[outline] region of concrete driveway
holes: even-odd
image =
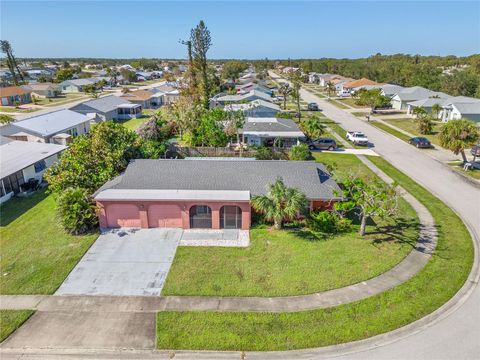
[[[153,228],[151,229],[118,229],[103,233],[90,248],[57,291],[55,295],[135,295],[139,296],[148,295],[154,296],[159,295],[169,270],[182,234],[182,229],[162,228]]]

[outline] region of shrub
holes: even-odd
[[[292,147],[288,155],[290,160],[301,161],[305,160],[309,160],[311,158],[311,154],[308,148],[307,144],[300,144]]]
[[[275,160],[275,155],[271,149],[266,147],[259,147],[257,150],[255,158],[258,160]]]
[[[59,196],[57,200],[57,214],[64,229],[68,232],[76,235],[86,233],[95,228],[98,224],[98,219],[96,213],[96,208],[88,194],[88,190],[76,187],[65,189]]]
[[[307,226],[313,231],[325,233],[335,233],[344,232],[350,229],[351,223],[349,219],[344,218],[337,214],[333,212],[329,211],[320,211],[318,212],[312,212],[307,220]]]

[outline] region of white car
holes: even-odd
[[[337,96],[342,97],[349,97],[351,95],[349,91],[343,90],[342,91],[338,91],[337,94]]]
[[[360,132],[347,132],[345,137],[355,145],[363,146],[367,146],[369,141],[367,136],[364,133]]]

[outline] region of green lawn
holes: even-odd
[[[389,133],[394,136],[400,139],[408,142],[408,141],[410,138],[411,137],[399,131],[395,129],[394,129],[387,125],[386,124],[375,121],[370,121],[370,124]]]
[[[355,99],[351,98],[342,98],[338,100],[339,102],[344,103],[351,106],[351,107],[361,109],[368,108],[368,107],[363,105],[359,105],[355,103]]]
[[[287,230],[276,231],[265,227],[255,228],[250,231],[251,243],[248,248],[239,248],[179,247],[162,292],[163,295],[239,296],[277,296],[305,294],[323,291],[344,286],[374,277],[386,271],[402,260],[411,249],[418,236],[418,222],[415,211],[402,199],[400,216],[408,226],[391,233],[386,230],[387,223],[379,221],[377,225],[368,226],[370,233],[365,239],[357,234],[357,225],[350,233],[322,238],[316,238],[309,231]],[[356,156],[348,155],[323,154],[315,153],[316,160],[333,166],[339,178],[356,171],[361,177],[370,178],[375,176]]]
[[[327,101],[333,105],[341,109],[349,109],[351,108],[347,106],[336,100],[332,99],[328,99],[325,101]]]
[[[37,108],[27,108],[29,109],[11,107],[5,106],[0,106],[0,112],[7,113],[27,113],[34,112],[40,109]]]
[[[456,293],[467,279],[473,260],[473,244],[467,229],[457,215],[438,199],[378,156],[369,158],[373,162],[425,205],[432,214],[438,226],[439,240],[435,254],[422,271],[405,283],[391,290],[361,301],[332,308],[290,313],[200,312],[160,312],[157,316],[157,347],[161,349],[242,350],[246,351],[283,350],[317,347],[359,340],[396,329],[414,321],[436,310]]]
[[[4,340],[12,333],[24,323],[34,312],[30,310],[0,310],[0,343]]]
[[[37,97],[36,105],[47,106],[56,106],[64,104],[67,104],[71,102],[83,99],[91,99],[91,97],[90,96],[85,94],[86,93],[69,93],[65,94],[62,94],[57,97],[53,98],[43,98]]]
[[[46,196],[44,189],[27,198],[14,198],[0,207],[1,218],[0,237],[1,258],[0,263],[1,272],[0,287],[0,294],[51,294],[56,290],[99,234],[94,234],[82,236],[74,236],[64,233],[55,216],[55,203],[52,195]]]
[[[480,170],[478,169],[471,169],[467,171],[464,171],[463,166],[463,162],[461,161],[454,161],[456,162],[452,162],[448,163],[454,170],[462,174],[470,177],[477,180],[480,180]]]
[[[359,111],[357,112],[351,112],[351,114],[357,117],[362,117],[360,118],[364,117],[363,118],[368,114],[371,112],[367,111],[362,111],[364,112]]]
[[[147,121],[148,121],[149,117],[143,117],[141,118],[131,119],[124,122],[122,124],[130,130],[135,130]]]
[[[429,135],[423,135],[418,132],[416,121],[413,119],[389,119],[387,120],[383,120],[387,123],[397,127],[413,135],[418,136],[422,136],[427,138],[434,144],[440,146],[440,143],[437,134],[441,131],[442,123],[434,122],[433,133]]]

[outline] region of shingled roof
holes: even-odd
[[[310,161],[249,160],[237,161],[163,159],[157,160],[139,159],[130,163],[124,174],[103,186],[97,191],[96,195],[101,198],[102,191],[117,189],[122,190],[159,190],[236,191],[249,191],[252,196],[267,193],[267,185],[275,182],[277,178],[281,177],[287,186],[297,188],[303,192],[310,199],[326,200],[337,199],[340,189],[322,164]]]

